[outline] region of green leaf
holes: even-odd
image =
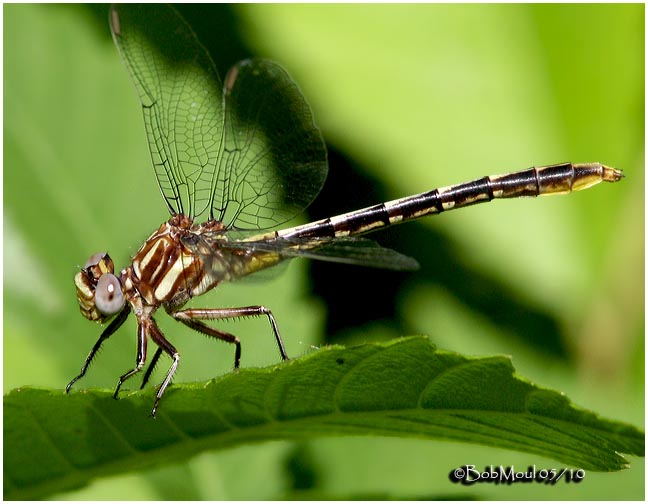
[[[109,390],[78,391],[67,396],[60,391],[27,388],[14,390],[4,398],[4,497],[10,499],[40,498],[57,491],[83,485],[95,477],[124,472],[187,458],[199,452],[259,441],[347,435],[377,435],[453,440],[487,445],[534,453],[588,470],[611,471],[628,467],[620,453],[644,455],[644,433],[632,426],[598,418],[595,414],[575,407],[562,394],[538,387],[516,376],[510,360],[503,357],[471,358],[435,349],[425,337],[410,337],[383,344],[371,344],[351,348],[327,347],[299,359],[271,367],[242,370],[208,382],[173,386],[164,398],[156,420],[149,417],[154,391],[124,393],[120,401],[114,401]]]

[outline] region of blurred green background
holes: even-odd
[[[295,261],[276,279],[227,285],[191,303],[195,306],[267,305],[275,313],[290,356],[302,355],[327,342],[357,343],[425,333],[441,348],[471,355],[510,354],[519,373],[541,385],[564,391],[574,402],[608,417],[644,426],[644,5],[295,5],[179,6],[212,54],[222,75],[238,59],[258,55],[279,61],[299,83],[330,148],[330,178],[307,218],[321,218],[382,201],[492,174],[565,161],[600,161],[625,170],[626,180],[569,196],[493,203],[402,226],[372,235],[378,241],[418,259],[423,269],[408,274]],[[4,5],[4,391],[23,385],[62,388],[77,372],[102,329],[79,316],[71,278],[91,253],[107,250],[121,269],[151,231],[168,217],[152,173],[139,104],[109,35],[106,6]],[[462,464],[563,467],[540,457],[476,446],[406,439],[339,438],[247,446],[136,474],[99,480],[85,489],[56,497],[68,499],[275,499],[301,496],[348,498],[354,497],[532,499],[643,499],[644,459],[631,458],[632,469],[614,474],[589,474],[581,485],[456,487],[446,475]],[[234,349],[188,331],[159,314],[161,328],[184,355],[177,381],[206,380],[230,371]],[[132,319],[110,340],[78,388],[111,386],[135,361],[135,326]],[[243,341],[243,366],[265,366],[280,360],[266,321],[261,319],[227,324]]]

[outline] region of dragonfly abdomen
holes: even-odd
[[[598,163],[588,163],[582,164],[564,163],[560,164],[529,169],[503,175],[488,176],[469,182],[436,189],[423,193],[387,202],[363,209],[276,232],[275,236],[280,238],[339,237],[363,234],[378,228],[422,217],[493,200],[493,199],[527,197],[549,194],[563,194],[587,188],[604,181],[615,182],[624,176],[620,171]]]

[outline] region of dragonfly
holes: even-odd
[[[140,389],[146,385],[160,357],[165,353],[173,361],[158,389],[151,414],[154,418],[161,400],[179,365],[181,355],[159,328],[152,315],[162,306],[168,315],[197,332],[235,345],[234,368],[240,367],[241,343],[237,336],[213,327],[205,322],[248,317],[267,317],[282,360],[288,359],[275,318],[269,309],[261,305],[229,308],[185,308],[186,303],[225,282],[235,280],[296,257],[300,257],[397,270],[413,270],[419,266],[415,260],[359,235],[411,220],[497,199],[567,193],[588,188],[603,181],[616,182],[623,177],[622,171],[597,163],[563,163],[484,178],[436,189],[302,225],[281,229],[281,225],[296,217],[314,200],[324,183],[328,169],[326,148],[309,106],[295,82],[279,64],[263,59],[247,59],[232,66],[222,83],[211,58],[185,20],[171,6],[123,4],[111,7],[109,18],[112,37],[139,97],[154,172],[170,218],[149,236],[118,276],[108,253],[93,254],[74,277],[81,314],[90,320],[108,323],[88,355],[78,375],[66,386],[66,393],[85,374],[103,343],[118,330],[132,312],[137,322],[136,366],[120,376],[114,395],[116,399],[124,382],[144,370],[149,339],[158,347],[143,377]]]

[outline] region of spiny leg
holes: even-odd
[[[238,369],[240,365],[241,351],[241,347],[240,340],[235,336],[229,333],[208,326],[199,320],[190,318],[184,312],[177,312],[172,314],[176,319],[194,330],[207,336],[216,338],[236,345],[234,369]]]
[[[136,367],[125,373],[120,378],[112,398],[118,399],[117,398],[121,387],[124,382],[139,372],[140,372],[146,361],[147,339],[148,335],[151,331],[152,327],[156,327],[152,319],[139,320],[138,329],[137,356]]]
[[[156,399],[151,414],[154,419],[160,401],[166,389],[170,383],[179,363],[180,356],[175,348],[163,335],[159,329],[155,324],[152,324],[150,328],[150,335],[152,339],[158,346],[162,350],[168,354],[174,360],[157,392]]]
[[[130,308],[128,304],[124,308],[102,333],[87,357],[79,375],[78,375],[67,384],[66,389],[66,393],[69,393],[73,384],[85,375],[91,363],[104,341],[108,339],[113,334],[114,334],[125,321],[130,313]]]
[[[143,389],[149,380],[151,375],[154,370],[157,363],[162,353],[162,348],[158,347],[154,356],[146,371],[141,384],[140,389]]]
[[[288,360],[288,358],[275,320],[270,310],[263,306],[250,306],[246,307],[211,309],[189,309],[171,313],[173,317],[201,333],[231,342],[237,344],[237,356],[235,359],[235,368],[237,368],[240,361],[240,341],[234,336],[225,332],[213,329],[203,323],[197,322],[200,320],[213,320],[244,317],[262,316],[263,315],[267,316],[280,351],[282,360]]]

